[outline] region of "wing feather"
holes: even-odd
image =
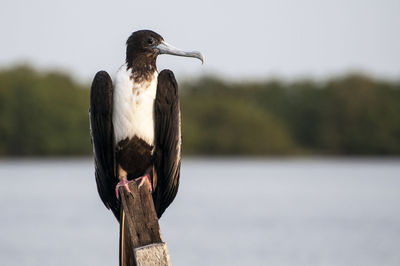
[[[159,73],[156,97],[154,108],[155,120],[155,143],[154,160],[155,176],[153,177],[155,186],[153,197],[157,214],[160,217],[176,196],[179,185],[181,158],[181,133],[180,106],[178,94],[178,86],[173,73],[169,70],[164,70]]]
[[[90,125],[95,164],[95,174],[97,187],[100,197],[107,208],[111,209],[118,220],[119,218],[120,206],[115,194],[114,189],[118,181],[115,172],[114,135],[113,131],[112,116],[113,90],[112,80],[106,71],[99,71],[95,76],[91,86],[90,103]]]

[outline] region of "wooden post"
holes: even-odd
[[[125,191],[125,189],[120,188],[121,204],[121,208],[124,212],[121,218],[121,223],[125,223],[129,233],[129,239],[122,239],[121,241],[123,250],[129,249],[134,251],[127,253],[134,254],[134,258],[120,258],[120,266],[131,266],[136,264],[138,266],[150,265],[171,266],[167,247],[166,243],[162,242],[158,220],[155,210],[151,193],[149,191],[150,183],[146,180],[142,187],[138,189],[138,182],[133,182],[128,185],[132,193],[132,194]]]

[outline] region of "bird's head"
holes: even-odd
[[[155,67],[156,61],[157,56],[161,54],[168,54],[172,55],[197,58],[203,62],[204,62],[204,57],[200,52],[196,51],[184,51],[176,48],[169,44],[165,42],[162,36],[153,31],[149,30],[142,30],[132,33],[128,40],[127,39],[126,61],[128,65],[128,68],[135,67],[140,67],[151,66]]]

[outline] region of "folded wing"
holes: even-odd
[[[90,122],[92,142],[94,151],[95,167],[95,174],[98,192],[103,202],[107,208],[111,209],[118,220],[120,219],[120,215],[119,202],[115,195],[114,189],[118,181],[115,172],[115,165],[114,142],[112,118],[113,90],[112,80],[106,71],[99,71],[95,76],[91,86],[90,105]]]
[[[158,217],[160,217],[176,196],[179,185],[181,158],[181,133],[180,106],[178,94],[178,87],[173,73],[169,70],[164,70],[159,73],[156,97],[154,106],[155,122],[155,141],[154,160],[153,183],[154,187],[153,199]]]

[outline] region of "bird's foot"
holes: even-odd
[[[118,200],[119,198],[119,188],[121,187],[125,188],[125,190],[131,194],[131,192],[128,185],[130,185],[128,184],[134,182],[134,180],[128,181],[126,177],[123,178],[119,181],[121,182],[118,182],[115,188],[116,196]]]
[[[138,186],[139,190],[142,185],[143,187],[143,185],[146,180],[147,179],[149,183],[150,192],[152,192],[152,184],[150,176],[147,172],[146,174],[142,176],[135,179],[135,181],[139,181],[140,179],[140,182]]]

